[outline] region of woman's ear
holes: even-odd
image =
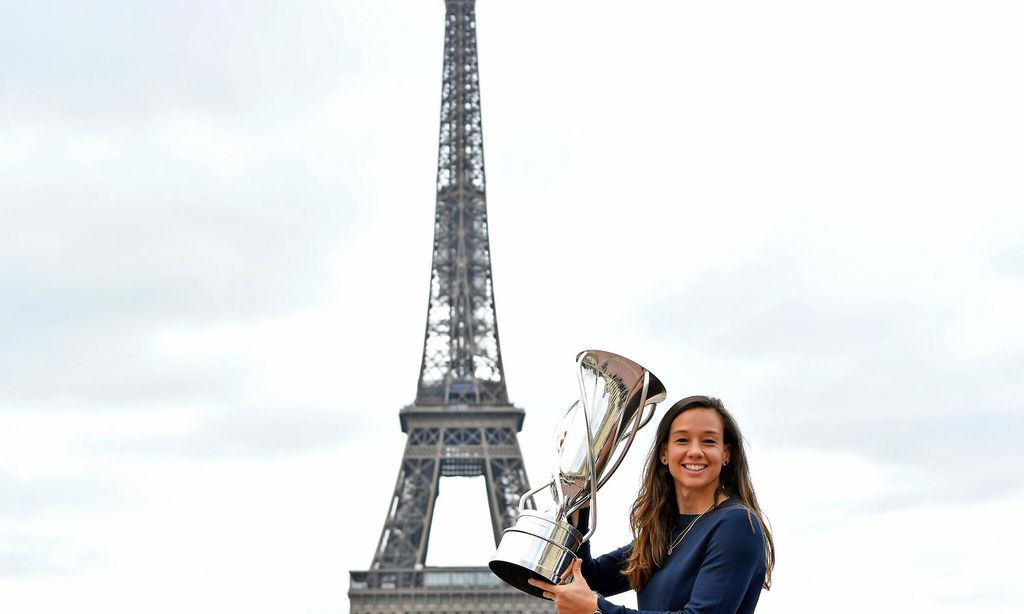
[[[731,444],[725,444],[724,446],[723,465],[727,465],[731,458]]]
[[[660,461],[663,465],[667,465],[667,455],[666,448],[665,444],[662,444],[659,449],[659,457]]]

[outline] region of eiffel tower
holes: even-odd
[[[517,438],[525,412],[509,403],[499,343],[489,248],[476,33],[475,0],[446,0],[444,53],[433,255],[425,338],[415,403],[400,410],[400,427],[408,436],[394,491],[370,570],[349,572],[351,613],[554,613],[550,603],[508,587],[485,567],[425,567],[435,501],[441,476],[484,476],[494,540],[514,521],[520,497],[529,487]]]

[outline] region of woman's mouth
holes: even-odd
[[[698,472],[702,471],[707,468],[708,465],[704,464],[684,464],[683,467],[687,470],[693,472]]]

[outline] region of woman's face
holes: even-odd
[[[717,488],[723,463],[728,461],[730,449],[724,442],[723,423],[717,411],[707,408],[694,408],[682,412],[672,421],[667,440],[661,447],[661,461],[666,464],[674,480],[677,492],[681,489],[696,493],[707,490],[713,491]]]

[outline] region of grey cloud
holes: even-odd
[[[970,295],[984,289],[984,280],[960,279],[957,275],[984,275],[989,272],[954,273],[948,263],[910,257],[839,233],[802,243],[800,235],[786,236],[754,250],[738,261],[711,266],[670,301],[653,306],[652,330],[726,367],[758,364],[773,374],[759,382],[736,382],[746,422],[768,446],[843,451],[881,462],[907,478],[875,502],[882,506],[905,506],[945,500],[985,499],[1022,490],[1016,470],[1024,461],[1015,436],[1024,431],[1024,406],[1018,368],[1024,357],[1024,340],[970,353],[960,346],[955,332],[985,329],[983,299]],[[921,280],[947,277],[932,293],[921,292]]]
[[[179,388],[184,395],[202,396],[228,385],[217,378],[232,370],[232,365],[203,365],[207,372],[161,363],[152,350],[153,336],[160,328],[272,317],[315,302],[326,292],[324,280],[338,244],[356,228],[363,214],[342,182],[345,176],[300,156],[271,153],[224,178],[196,161],[169,160],[144,142],[127,136],[118,145],[146,162],[133,162],[120,174],[115,166],[102,165],[94,176],[35,184],[31,178],[12,176],[7,184],[0,180],[0,199],[5,202],[4,241],[0,242],[0,320],[8,324],[0,329],[0,404],[45,403],[70,398],[81,404],[121,397],[129,401],[182,396],[157,397],[180,383],[196,383],[197,389]],[[155,175],[158,186],[153,196],[145,183]],[[87,175],[89,163],[79,163],[74,170]]]
[[[79,513],[83,510],[98,510],[113,509],[125,500],[125,495],[112,489],[110,484],[94,477],[67,476],[27,479],[17,478],[9,474],[0,472],[0,517],[30,517],[34,518],[73,513]]]
[[[1019,242],[1015,245],[1007,246],[998,253],[996,257],[996,265],[1000,271],[1019,280],[1024,284],[1024,242]],[[1024,230],[1020,233],[1024,236]]]
[[[8,119],[50,113],[87,115],[94,119],[123,124],[134,117],[170,108],[200,108],[230,112],[281,103],[301,96],[317,96],[343,84],[344,68],[356,58],[336,8],[317,2],[289,3],[287,10],[275,2],[236,2],[228,0],[166,4],[155,2],[82,2],[67,0],[55,3],[24,3],[6,6],[0,30],[0,55],[14,60],[4,63],[0,91]]]
[[[883,347],[927,335],[952,316],[953,305],[926,303],[914,295],[914,277],[922,273],[912,266],[880,262],[878,255],[859,263],[847,254],[819,252],[825,239],[814,242],[775,242],[737,263],[710,262],[704,273],[669,300],[653,306],[655,316],[653,323],[705,348],[728,353],[767,355],[796,355],[809,351],[824,351],[832,354],[848,352],[855,355],[870,346]],[[870,250],[870,245],[856,245],[855,239],[846,238],[848,251]]]
[[[130,456],[136,458],[170,458],[208,460],[240,458],[273,458],[338,446],[346,440],[366,435],[366,426],[353,424],[350,419],[331,411],[277,409],[272,411],[250,409],[227,412],[209,419],[190,432],[178,435],[163,435],[138,439],[91,439],[80,443],[83,451],[96,455]]]
[[[930,601],[940,607],[947,606],[951,604],[961,603],[967,609],[976,611],[980,608],[1005,607],[1007,612],[1019,606],[1021,595],[1020,589],[1016,589],[1012,592],[997,590],[992,590],[964,592],[958,592],[954,589],[947,593],[931,597]],[[950,568],[962,564],[959,560]]]
[[[0,379],[0,403],[10,409],[86,410],[126,407],[142,410],[153,407],[163,407],[192,402],[226,402],[239,388],[238,374],[243,368],[228,362],[193,364],[181,363],[169,364],[153,354],[147,330],[136,328],[110,328],[83,332],[63,330],[34,341],[30,347],[22,346],[20,352],[7,354],[2,360],[4,372]]]
[[[120,181],[104,172],[77,185],[54,183],[43,187],[5,188],[7,225],[11,237],[0,250],[6,265],[0,278],[6,297],[0,315],[57,317],[88,325],[100,318],[121,321],[154,314],[181,321],[230,314],[267,312],[294,304],[296,291],[308,290],[323,272],[327,256],[356,220],[359,210],[346,206],[346,190],[334,179],[302,166],[300,160],[281,160],[256,165],[225,181],[208,169],[191,168],[189,163],[172,163],[162,169],[157,188],[138,186],[131,176]],[[133,140],[123,143],[127,150],[146,156],[145,145]],[[169,161],[156,157],[150,163],[161,164]]]
[[[357,48],[374,34],[365,22],[380,18],[364,2],[355,10],[317,1],[288,4],[220,0],[188,4],[64,1],[8,6],[0,23],[0,54],[9,59],[0,68],[0,201],[4,209],[0,263],[0,406],[32,407],[60,405],[77,408],[199,399],[218,402],[230,393],[236,365],[166,365],[152,352],[153,335],[163,328],[237,322],[278,316],[316,303],[327,293],[328,270],[341,244],[365,223],[371,199],[366,197],[368,146],[364,118],[323,109],[359,75]]]
[[[1009,212],[1003,212],[993,215],[993,220],[986,236],[982,237],[980,250],[988,259],[995,270],[1009,278],[1009,281],[1024,285],[1024,243],[1021,239],[1024,234],[1024,210],[1018,204]]]
[[[82,550],[65,538],[14,533],[0,534],[0,577],[21,578],[39,575],[51,576],[58,575],[74,575],[103,564],[105,560],[99,553]]]

